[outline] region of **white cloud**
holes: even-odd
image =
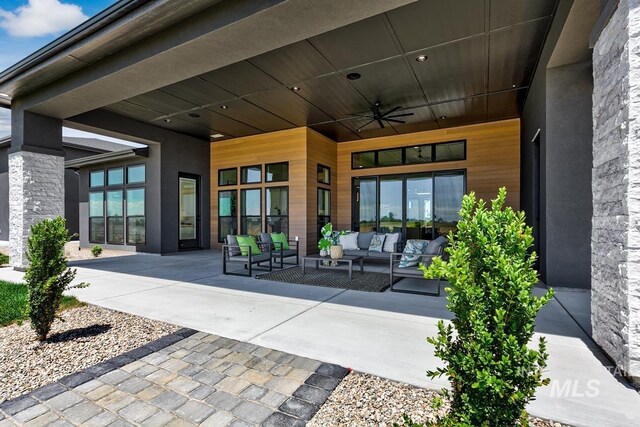
[[[27,5],[22,6],[12,11],[8,11],[0,8],[0,28],[5,29],[10,36],[19,37],[36,37],[50,35],[55,35],[72,28],[89,18],[82,11],[81,7],[75,4],[63,3],[58,0],[29,0]]]
[[[11,134],[11,117],[9,109],[0,107],[0,138]]]

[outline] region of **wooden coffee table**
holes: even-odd
[[[363,264],[363,256],[348,256],[346,255],[339,259],[334,260],[329,257],[323,257],[317,254],[302,257],[302,275],[306,274],[305,273],[306,261],[314,261],[316,270],[319,270],[321,261],[335,261],[339,264],[341,263],[348,264],[349,279],[352,279],[353,267],[354,261],[359,261],[360,271],[362,273],[364,273]],[[324,268],[330,268],[329,266]]]

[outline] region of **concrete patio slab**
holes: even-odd
[[[74,291],[79,298],[88,302],[303,356],[351,367],[357,370],[420,386],[439,388],[446,384],[442,379],[430,381],[424,373],[439,364],[425,338],[435,334],[437,320],[450,318],[445,298],[385,292],[371,293],[279,283],[255,279],[221,275],[221,261],[219,252],[201,251],[161,257],[139,255],[117,259],[93,260],[76,263],[80,279],[90,281],[91,287]],[[562,303],[554,299],[539,315],[535,334],[547,337],[550,357],[547,372],[553,383],[539,391],[529,410],[534,415],[577,426],[617,426],[640,425],[640,396],[626,381],[612,371],[611,364],[574,319],[588,316],[585,293],[571,291],[577,298],[573,301],[569,292],[559,292]],[[7,277],[18,280],[14,271],[1,269],[0,279]],[[368,270],[385,271],[385,264],[366,265]],[[571,306],[571,316],[562,306]]]

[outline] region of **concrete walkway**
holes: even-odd
[[[80,299],[99,305],[302,356],[350,367],[357,370],[424,387],[441,388],[447,381],[426,379],[425,371],[439,364],[425,338],[435,335],[437,320],[450,318],[443,298],[391,293],[369,293],[289,284],[221,275],[221,254],[216,252],[203,251],[161,257],[144,255],[77,262],[79,280],[89,282],[90,287],[75,292]],[[640,395],[622,379],[614,374],[611,364],[558,301],[554,299],[539,315],[536,332],[547,337],[549,355],[548,375],[552,380],[551,385],[540,390],[529,411],[534,415],[577,426],[619,426],[640,425]],[[0,279],[19,280],[19,275],[7,269],[1,269]],[[583,313],[574,313],[575,318],[584,319],[589,307],[582,307]],[[367,269],[384,271],[385,265],[372,265]],[[571,301],[570,295],[562,291],[564,300]]]

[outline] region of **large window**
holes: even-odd
[[[238,231],[237,218],[237,190],[229,190],[225,191],[220,191],[218,197],[218,213],[219,217],[218,224],[218,241],[222,243],[227,235],[236,235]]]
[[[458,141],[438,143],[423,145],[373,151],[352,153],[352,169],[356,169],[393,166],[424,163],[455,161],[466,160],[466,140]]]
[[[466,190],[466,176],[464,171],[442,172],[359,178],[353,180],[353,228],[361,232],[374,231],[383,233],[394,232],[403,232],[407,239],[422,239],[431,240],[440,235],[445,235],[456,227],[462,198]]]
[[[265,165],[265,182],[285,182],[289,180],[289,166],[288,162],[279,163],[269,164]]]
[[[243,189],[241,192],[241,234],[246,234],[254,236],[258,236],[262,230],[261,229],[261,189]]]
[[[105,243],[105,229],[104,206],[104,193],[101,191],[97,192],[89,192],[89,242],[94,243]]]
[[[317,188],[317,217],[318,239],[322,236],[320,231],[325,225],[331,221],[331,193],[329,189],[321,188]]]
[[[106,191],[106,202],[107,236],[107,243],[112,244],[124,244],[124,227],[123,204],[123,190]]]
[[[145,244],[145,188],[136,188],[126,190],[127,236],[127,244],[134,245],[141,245]]]
[[[262,171],[261,164],[256,166],[247,166],[241,168],[241,184],[261,183],[262,179],[261,175]]]
[[[218,175],[218,186],[237,185],[237,171],[236,167],[231,169],[223,169],[219,170]]]
[[[289,229],[288,222],[288,187],[270,187],[265,189],[266,198],[265,201],[265,208],[266,214],[265,221],[266,227],[266,232],[284,233],[288,234]]]

